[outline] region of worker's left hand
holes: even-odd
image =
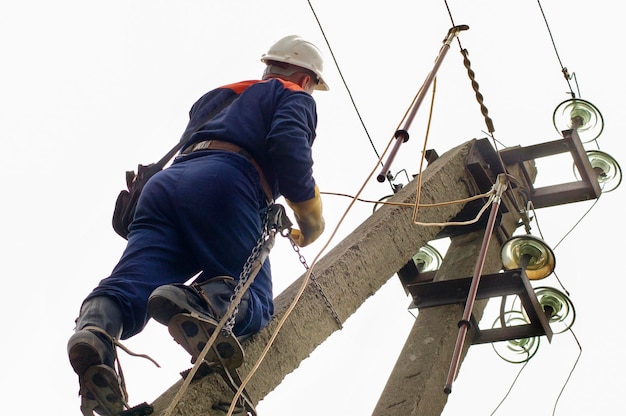
[[[314,242],[323,233],[325,226],[325,222],[322,213],[322,203],[318,187],[316,185],[314,197],[308,200],[296,203],[286,200],[289,207],[293,210],[299,229],[291,228],[290,236],[299,247],[304,247]]]

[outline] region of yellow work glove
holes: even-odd
[[[288,206],[293,210],[296,221],[300,229],[292,229],[290,235],[299,247],[303,247],[308,245],[315,241],[322,233],[325,227],[325,222],[322,213],[322,203],[319,190],[315,185],[315,193],[314,197],[308,200],[296,203],[286,200]]]

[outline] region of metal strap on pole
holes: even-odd
[[[494,228],[497,215],[500,205],[502,195],[507,187],[506,174],[499,174],[494,185],[494,195],[492,202],[491,210],[487,225],[476,264],[464,310],[463,317],[459,324],[459,330],[453,355],[444,390],[445,394],[450,394],[452,390],[452,384],[457,374],[460,363],[461,355],[468,329],[471,325],[470,321],[484,264],[487,251]]]
[[[419,91],[417,96],[414,101],[411,110],[405,118],[403,126],[395,132],[396,141],[381,171],[377,177],[378,182],[384,182],[390,172],[390,167],[402,143],[408,141],[409,137],[408,130],[425,96],[428,91],[443,60],[449,49],[451,43],[460,31],[470,29],[467,25],[452,26],[447,35],[437,57],[433,68],[427,77]]]

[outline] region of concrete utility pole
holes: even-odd
[[[496,159],[489,156],[489,149],[482,145],[473,147],[481,157],[468,156],[467,166],[475,185],[482,189],[499,169],[505,168],[512,187],[501,207],[502,217],[487,250],[478,289],[483,288],[482,299],[474,304],[472,310],[473,323],[466,335],[460,355],[460,363],[473,342],[494,342],[543,335],[550,339],[553,334],[548,321],[549,307],[545,312],[536,297],[523,268],[497,273],[502,267],[500,255],[501,244],[510,237],[516,227],[524,223],[529,234],[528,219],[523,212],[525,203],[531,200],[535,209],[597,198],[601,192],[597,177],[599,173],[591,165],[576,130],[565,130],[562,139],[526,147],[509,148],[499,152]],[[451,237],[451,244],[441,266],[430,283],[428,278],[410,270],[407,276],[404,267],[398,274],[417,305],[422,305],[415,323],[372,416],[436,416],[441,414],[448,398],[444,390],[451,387],[449,378],[455,376],[452,363],[464,310],[463,303],[469,299],[458,294],[467,294],[463,281],[471,278],[474,272],[486,227],[467,233],[460,231]],[[526,326],[523,336],[520,327],[483,330],[476,323],[480,322],[488,297],[517,294],[525,303],[524,308],[533,323]],[[533,184],[537,173],[534,164],[534,159],[569,152],[581,177],[580,181],[535,188]],[[518,287],[508,286],[509,278],[517,279]],[[500,164],[500,168],[492,169]]]
[[[439,233],[441,227],[418,227],[412,223],[413,208],[384,205],[320,260],[314,268],[315,276],[343,322],[397,272],[418,250]],[[260,367],[246,388],[255,404],[271,391],[317,347],[339,328],[316,288],[310,283],[283,327]],[[421,203],[430,203],[463,199],[474,194],[467,184],[466,159],[475,142],[474,140],[450,150],[433,162],[423,173]],[[222,415],[225,413],[213,408],[221,402],[229,402],[233,395],[221,378],[215,375],[210,375],[190,385],[173,414],[186,416],[205,415]],[[301,284],[304,275],[275,299],[275,317],[267,327],[244,344],[246,359],[239,371],[243,380],[257,360],[274,330],[277,322],[284,314]],[[461,203],[420,210],[418,220],[424,222],[444,222],[456,216],[463,207]],[[182,379],[154,401],[155,415],[162,415],[180,388]],[[414,181],[394,195],[392,202],[414,203],[416,187]]]
[[[530,230],[524,208],[529,200],[538,208],[595,198],[601,195],[597,177],[588,160],[575,130],[563,131],[563,139],[523,148],[509,148],[497,153],[486,139],[469,141],[434,159],[423,173],[420,205],[462,200],[491,190],[497,178],[506,172],[509,188],[490,217],[494,226],[489,246],[484,248],[486,226],[480,221],[470,226],[418,226],[413,222],[413,206],[384,205],[317,263],[314,268],[315,277],[342,323],[396,273],[421,308],[412,331],[374,411],[374,416],[440,416],[447,400],[444,387],[451,388],[449,377],[453,352],[460,364],[472,342],[489,342],[541,335],[552,336],[546,315],[538,302],[522,268],[495,274],[501,269],[500,246],[522,223]],[[255,404],[271,391],[340,326],[316,286],[310,282],[257,370],[246,387],[250,401]],[[218,375],[211,374],[191,384],[174,410],[173,415],[223,415],[234,394]],[[522,298],[531,321],[526,328],[516,327],[484,331],[478,325],[488,297],[517,293]],[[239,371],[243,380],[250,373],[302,284],[304,275],[275,299],[275,317],[267,327],[244,344],[246,359]],[[533,159],[569,151],[583,180],[536,189],[533,185],[536,174]],[[441,267],[434,277],[425,275],[407,276],[404,272],[418,250],[431,240],[447,236],[451,238],[451,245]],[[421,223],[440,223],[472,219],[487,201],[483,198],[464,204],[442,204],[420,208],[417,221]],[[486,283],[465,312],[463,305],[469,298],[459,296],[468,277]],[[153,402],[155,416],[162,415],[180,389],[182,380]],[[414,204],[416,197],[416,180],[394,194],[390,202]],[[429,302],[424,302],[424,287],[432,287]],[[466,324],[460,334],[458,324],[462,320],[468,324],[472,320],[471,329]],[[484,263],[481,268],[476,268],[480,250]],[[420,285],[430,280],[432,285]],[[464,333],[464,342],[458,342]]]
[[[414,325],[373,413],[372,416],[435,416],[441,414],[449,396],[443,392],[452,357],[459,328],[458,324],[463,314],[463,304],[453,304],[429,308],[420,309]],[[468,234],[453,237],[443,262],[436,276],[438,280],[452,279],[471,276],[481,244],[484,232],[475,231]],[[484,269],[485,273],[495,273],[501,268],[500,255],[500,243],[492,240],[486,258]],[[481,300],[474,305],[474,316],[479,322],[487,300]],[[472,332],[464,343],[463,358],[471,343]]]
[[[459,322],[463,316],[464,308],[463,303],[456,303],[420,309],[416,320],[372,415],[377,416],[437,416],[443,412],[448,396],[444,391],[451,364],[459,330]],[[485,233],[485,227],[465,234],[462,228],[451,237],[451,242],[441,266],[434,276],[434,281],[453,280],[473,275]],[[519,212],[512,208],[515,198],[520,198],[519,190],[512,190],[509,195],[516,195],[506,203],[512,206],[505,207],[506,214],[502,216],[499,227],[495,230],[486,253],[482,274],[498,273],[502,266],[500,255],[501,243],[512,234],[518,224]],[[473,316],[476,322],[480,322],[487,300],[476,301],[473,307]],[[474,333],[471,327],[465,339],[461,355],[462,362],[471,344]],[[520,166],[507,166],[507,171],[515,177],[521,177]],[[529,180],[534,181],[536,173],[533,164],[526,164],[525,169],[529,174]]]

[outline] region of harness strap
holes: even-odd
[[[261,168],[248,151],[233,143],[219,140],[205,140],[192,145],[183,150],[182,154],[188,154],[196,151],[205,150],[222,150],[234,152],[240,154],[248,159],[253,165],[259,174],[261,185],[266,196],[268,205],[274,202],[273,194],[269,185]]]

